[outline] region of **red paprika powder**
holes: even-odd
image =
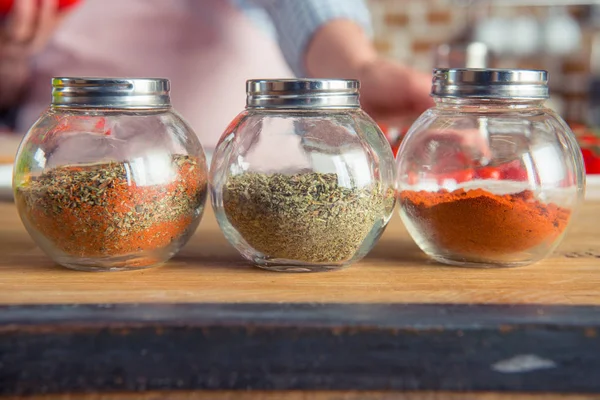
[[[571,216],[571,211],[551,203],[546,204],[537,200],[532,191],[528,190],[513,194],[497,195],[482,189],[469,190],[459,189],[452,192],[442,190],[437,192],[415,191],[402,191],[399,196],[402,208],[426,239],[441,250],[449,251],[469,257],[500,257],[528,250],[544,244],[551,245],[565,229]]]

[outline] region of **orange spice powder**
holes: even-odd
[[[571,216],[571,212],[552,203],[546,204],[537,200],[532,191],[526,190],[515,194],[497,195],[481,189],[467,191],[461,189],[451,192],[443,190],[438,192],[414,191],[402,191],[398,196],[404,211],[426,238],[440,248],[460,254],[482,257],[496,257],[529,250],[545,243],[551,243],[564,232]]]

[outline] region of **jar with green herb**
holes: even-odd
[[[13,180],[15,199],[21,219],[35,242],[57,263],[73,269],[89,271],[110,271],[146,268],[161,264],[178,252],[194,232],[201,218],[207,192],[207,167],[202,147],[193,131],[171,106],[168,79],[53,78],[53,103],[31,128],[23,140],[17,154]]]
[[[389,221],[395,204],[394,187],[395,166],[392,151],[384,136],[375,123],[359,106],[359,83],[354,80],[303,80],[252,80],[247,82],[247,107],[226,129],[213,156],[210,177],[212,203],[219,223],[226,237],[247,260],[262,268],[275,271],[305,272],[341,269],[361,259],[372,249]]]

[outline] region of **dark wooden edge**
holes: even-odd
[[[0,307],[0,394],[8,395],[157,390],[419,390],[518,392],[600,393],[600,307],[588,306],[394,304],[157,304],[57,305]]]

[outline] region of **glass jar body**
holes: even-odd
[[[425,112],[410,129],[398,153],[397,190],[400,206],[400,214],[409,232],[420,248],[431,257],[443,263],[481,267],[525,265],[538,261],[548,256],[558,245],[583,198],[585,179],[582,157],[574,136],[562,119],[544,106],[541,100],[529,101],[475,99],[437,99],[435,107]]]
[[[13,179],[15,199],[21,219],[34,240],[48,256],[61,265],[78,270],[96,271],[141,269],[157,265],[167,260],[180,250],[194,232],[202,216],[207,190],[207,169],[203,149],[194,133],[181,117],[170,108],[148,110],[49,108],[32,127],[24,138],[17,153]]]
[[[226,237],[246,259],[263,268],[278,271],[318,271],[342,268],[360,259],[370,251],[382,233],[390,218],[395,202],[393,187],[395,170],[392,152],[384,136],[370,117],[358,108],[351,110],[247,110],[239,115],[222,136],[212,160],[210,179],[212,202],[218,221]]]

